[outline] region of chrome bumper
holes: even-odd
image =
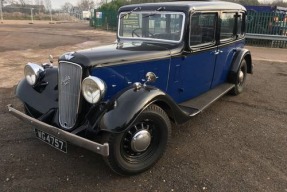
[[[42,122],[27,115],[13,108],[11,104],[7,106],[10,113],[21,120],[30,124],[33,126],[35,126],[44,131],[59,138],[75,145],[92,151],[102,155],[105,156],[109,156],[109,147],[108,143],[100,144],[84,138],[68,132],[62,130],[58,128]]]

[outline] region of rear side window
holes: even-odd
[[[245,31],[244,32],[245,28],[245,14],[243,13],[239,13],[237,19],[238,17],[237,24],[237,34],[239,37],[244,35]]]
[[[235,29],[235,25],[236,13],[222,13],[221,16],[221,22],[220,39],[222,41],[224,41],[232,39],[235,37],[234,31]]]
[[[202,46],[215,44],[215,33],[216,29],[217,13],[196,13],[191,16],[190,25],[190,39],[189,43],[191,47],[198,46]]]

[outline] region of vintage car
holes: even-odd
[[[58,67],[54,67],[51,63],[41,64],[28,63],[24,69],[25,78],[17,85],[16,95],[23,103],[25,107],[25,112],[21,112],[8,104],[9,111],[18,118],[32,125],[38,138],[61,151],[67,152],[67,145],[70,143],[87,149],[102,155],[112,170],[121,175],[132,175],[145,171],[158,161],[165,151],[171,135],[171,123],[179,124],[188,121],[226,93],[237,95],[242,92],[245,84],[247,73],[252,73],[253,68],[250,51],[244,48],[245,40],[245,24],[246,10],[243,6],[234,3],[215,1],[186,1],[182,2],[153,3],[129,5],[121,7],[118,14],[118,22],[117,41],[111,45],[99,47],[67,53],[61,56],[58,61]]]

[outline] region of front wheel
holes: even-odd
[[[237,73],[235,87],[231,90],[231,94],[234,95],[238,95],[243,92],[244,87],[246,79],[247,73],[247,64],[245,60],[242,60],[240,66],[240,67]]]
[[[170,137],[171,131],[171,126],[170,121],[168,117],[164,111],[159,107],[155,105],[151,105],[141,113],[132,126],[122,133],[118,134],[112,133],[107,133],[106,138],[109,144],[110,148],[110,153],[108,157],[104,157],[105,161],[113,171],[121,175],[132,175],[140,173],[150,168],[154,164],[158,161],[163,154],[165,150]]]

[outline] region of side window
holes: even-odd
[[[221,16],[221,26],[220,35],[220,39],[221,43],[223,41],[229,40],[235,37],[234,31],[235,27],[235,25],[236,13],[222,13]]]
[[[240,37],[244,35],[245,31],[244,32],[245,28],[245,14],[243,13],[239,13],[237,19],[238,17],[237,24],[237,35]]]
[[[216,29],[217,13],[196,13],[191,16],[190,25],[190,38],[189,43],[191,47],[198,46],[202,46],[215,44],[215,33]]]

